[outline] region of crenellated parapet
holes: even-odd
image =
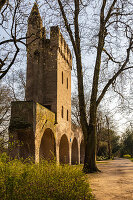
[[[63,37],[63,35],[62,35],[58,26],[54,26],[56,27],[51,27],[50,38],[51,44],[54,39],[56,45],[58,45],[57,48],[58,46],[58,50],[62,57],[68,64],[72,69],[72,57],[71,52],[68,46],[68,45]]]
[[[49,44],[50,50],[50,52],[52,48],[53,49],[57,51],[61,54],[62,57],[66,62],[69,66],[71,69],[72,67],[72,57],[71,52],[68,46],[68,45],[63,37],[63,35],[62,35],[58,26],[52,26],[50,29],[50,39],[46,39],[46,37],[42,37],[44,45],[43,48],[45,48],[47,44]]]
[[[57,51],[61,54],[62,58],[66,61],[70,68],[72,68],[72,57],[71,52],[65,40],[62,35],[58,26],[52,26],[50,29],[50,39],[47,39],[46,36],[46,32],[45,27],[42,26],[42,21],[37,4],[35,3],[33,7],[30,15],[28,21],[27,40],[27,52],[31,55],[35,56],[40,53],[41,49],[43,49],[47,48],[47,52],[48,50],[50,51],[52,50]]]
[[[58,46],[59,52],[64,60],[68,63],[69,67],[72,68],[72,57],[71,52],[68,46],[68,45],[62,35],[60,31],[59,38],[59,48]]]

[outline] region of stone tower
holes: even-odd
[[[28,22],[28,26],[27,37],[28,35],[27,44],[27,70],[26,93],[26,100],[32,100],[39,103],[52,111],[56,114],[56,119],[58,124],[61,120],[68,122],[70,127],[71,122],[71,80],[72,58],[71,53],[58,27],[51,27],[50,32],[50,39],[46,39],[45,29],[42,25],[42,20],[40,16],[38,8],[36,3],[35,3],[30,14]]]
[[[73,132],[71,128],[71,80],[72,58],[71,53],[58,27],[51,27],[50,32],[50,39],[46,39],[45,29],[42,25],[42,20],[36,3],[35,2],[28,20],[27,41],[27,66],[26,89],[26,101],[22,101],[12,102],[11,109],[11,117],[9,129],[9,142],[15,144],[13,148],[9,148],[9,152],[12,157],[23,157],[24,159],[30,156],[37,162],[39,162],[41,158],[49,159],[53,159],[53,156],[56,157],[57,162],[65,164],[66,163],[75,164],[80,163],[80,158],[83,153],[82,149],[83,137],[82,132],[75,128]]]

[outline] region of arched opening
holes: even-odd
[[[75,138],[73,139],[72,148],[72,156],[71,161],[72,165],[78,164],[79,163],[78,160],[79,162],[78,155],[78,146],[77,139]]]
[[[69,163],[69,145],[68,140],[66,135],[64,134],[61,138],[59,148],[59,160],[60,164],[65,164]]]
[[[80,163],[83,164],[84,162],[85,153],[85,149],[84,140],[82,140],[80,146]]]
[[[47,160],[51,160],[54,159],[55,155],[56,157],[56,151],[55,138],[53,133],[51,129],[46,129],[41,140],[41,142],[39,152],[39,158],[42,159],[42,158]]]

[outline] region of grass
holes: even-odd
[[[97,164],[108,164],[109,162],[110,161],[109,159],[107,163],[107,161],[96,161]]]
[[[133,158],[131,158],[130,159],[133,163]]]
[[[67,165],[59,166],[54,162],[49,163],[44,160],[39,164],[34,164],[31,160],[25,161],[14,159],[16,160],[10,160],[6,154],[2,154],[0,158],[0,199],[3,200],[89,200],[93,199],[89,185],[87,182],[85,174],[82,171],[80,166],[76,167],[77,166],[71,166]]]

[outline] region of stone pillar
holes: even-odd
[[[72,152],[72,143],[70,138],[69,145],[69,163],[71,166],[71,162]]]

